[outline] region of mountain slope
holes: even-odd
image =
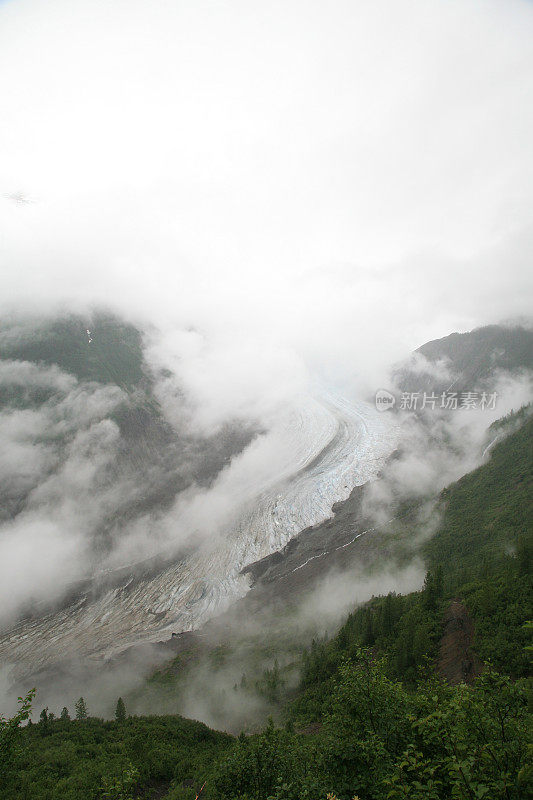
[[[106,384],[111,383],[130,389],[148,381],[144,366],[141,333],[133,326],[110,314],[96,312],[85,317],[73,314],[57,318],[29,320],[19,319],[0,327],[0,346],[3,359],[18,360],[57,366],[63,371],[75,376],[79,381],[95,381]]]
[[[84,581],[106,564],[106,558],[121,546],[133,527],[143,525],[147,531],[154,518],[167,512],[179,495],[192,486],[209,487],[235,454],[243,451],[257,432],[245,422],[224,426],[211,436],[189,431],[188,413],[182,396],[174,399],[175,426],[170,425],[156,397],[155,386],[160,378],[145,361],[141,331],[110,315],[96,314],[86,318],[72,315],[63,318],[4,321],[0,328],[0,444],[3,450],[0,471],[0,543],[16,539],[21,543],[31,534],[33,555],[42,551],[46,559],[48,530],[61,563],[63,551],[70,554],[54,580],[46,581],[46,590],[40,593],[41,576],[35,571],[36,599],[28,588],[26,603],[16,603],[10,620],[19,613],[37,617],[74,592],[76,581]],[[130,554],[127,548],[121,561],[136,560],[135,547]],[[22,598],[24,586],[16,587]]]
[[[495,391],[500,373],[509,377],[518,377],[523,370],[533,370],[533,329],[520,326],[509,326],[491,325],[465,333],[453,333],[443,338],[425,343],[415,351],[411,358],[396,368],[394,378],[399,389],[406,392],[431,390],[439,394],[444,391],[452,390],[459,393],[469,391]]]

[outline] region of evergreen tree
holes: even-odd
[[[67,707],[63,707],[63,708],[60,715],[60,719],[64,721],[68,721],[70,720],[70,716]]]
[[[46,735],[49,731],[49,722],[48,707],[42,709],[40,713],[39,724],[39,731],[42,736]]]
[[[529,575],[531,574],[532,560],[532,550],[531,541],[527,541],[525,537],[520,537],[517,547],[517,556],[520,574]]]
[[[437,607],[437,601],[442,597],[443,583],[442,569],[439,565],[434,571],[428,571],[425,578],[424,585],[423,595],[426,608],[431,611],[435,610]]]
[[[389,636],[392,632],[392,595],[389,593],[381,605],[381,610],[378,633],[383,636]]]
[[[88,717],[88,713],[87,706],[83,697],[80,697],[78,701],[77,701],[75,705],[76,713],[76,719],[79,721],[85,721]]]
[[[126,712],[125,705],[123,700],[120,696],[116,704],[115,714],[115,718],[118,723],[123,723],[126,718]]]
[[[363,642],[365,646],[370,646],[374,644],[375,640],[373,621],[373,617],[371,608],[366,608],[366,623],[364,633]]]

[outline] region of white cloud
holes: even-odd
[[[66,586],[83,574],[90,574],[94,561],[94,535],[105,516],[127,497],[127,476],[120,478],[105,471],[116,457],[119,434],[118,425],[107,417],[125,397],[118,387],[104,387],[89,384],[78,385],[76,379],[53,367],[41,367],[23,362],[0,362],[0,380],[3,386],[45,387],[53,390],[52,398],[35,409],[8,408],[0,413],[0,479],[4,499],[13,504],[14,519],[3,522],[0,528],[0,624],[5,625],[26,603],[57,600],[64,593]]]
[[[487,447],[499,434],[489,430],[491,423],[532,402],[533,393],[533,374],[530,370],[514,376],[496,373],[491,391],[495,392],[496,400],[494,407],[465,409],[460,407],[454,411],[426,410],[423,415],[423,424],[418,416],[411,412],[401,412],[400,445],[396,458],[390,460],[383,471],[382,479],[369,484],[364,499],[364,514],[382,524],[391,517],[391,509],[403,498],[433,498],[445,487],[479,466],[483,461]],[[424,515],[431,515],[431,509],[423,509]],[[435,520],[430,520],[429,524],[432,532]]]
[[[0,385],[5,384],[24,387],[38,387],[66,393],[75,386],[76,380],[73,376],[62,372],[56,365],[46,366],[40,366],[27,361],[11,360],[1,360],[0,365]]]
[[[0,623],[4,624],[12,620],[20,611],[34,602],[40,603],[57,599],[70,583],[78,579],[83,572],[83,556],[86,543],[79,530],[73,527],[66,530],[56,519],[40,514],[19,517],[3,528],[0,540],[0,581],[2,588],[2,606],[0,614]]]

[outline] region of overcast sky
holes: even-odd
[[[132,316],[152,320],[169,329],[193,327],[216,343],[214,359],[245,365],[258,355],[282,377],[297,364],[336,377],[344,372],[369,373],[429,338],[531,312],[533,159],[533,4],[520,0],[301,0],[190,0],[10,0],[0,3],[0,302],[4,305],[30,304],[35,308],[105,302]]]

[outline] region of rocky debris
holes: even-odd
[[[456,599],[449,605],[444,618],[445,628],[440,644],[439,657],[437,666],[438,674],[453,685],[464,683],[470,684],[482,673],[483,665],[473,650],[474,626],[466,608],[460,600]]]

